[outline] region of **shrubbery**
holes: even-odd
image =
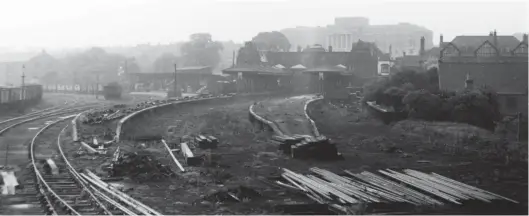
[[[396,110],[408,112],[408,117],[411,118],[433,121],[444,121],[461,122],[470,124],[490,130],[494,130],[494,122],[499,120],[500,116],[496,93],[489,89],[484,87],[474,90],[466,90],[458,92],[444,91],[439,89],[437,68],[434,67],[424,72],[404,71],[393,74],[388,78],[380,79],[364,87],[364,101],[375,101],[379,104],[386,106],[392,107]]]

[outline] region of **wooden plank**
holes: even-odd
[[[183,155],[187,160],[187,158],[191,158],[195,156],[194,155],[193,153],[186,142],[180,144],[182,153],[183,153]]]
[[[175,163],[182,172],[185,172],[185,170],[178,160],[176,158],[171,150],[164,139],[161,140],[161,141],[164,145],[172,158]]]
[[[492,195],[497,197],[498,198],[504,199],[514,203],[519,203],[518,201],[514,200],[511,199],[494,193],[480,189],[476,187],[471,186],[454,180],[438,174],[432,172],[431,176],[432,175],[434,176],[450,182],[459,186],[460,186],[473,190],[478,191],[483,193]]]
[[[407,184],[415,187],[432,194],[451,202],[457,204],[462,204],[459,202],[453,197],[449,195],[432,188],[419,183],[418,182],[411,179],[406,178],[405,176],[399,175],[399,173],[394,173],[382,170],[379,170],[379,172],[387,176]]]

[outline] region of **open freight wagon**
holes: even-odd
[[[113,82],[103,87],[103,92],[105,99],[110,100],[112,100],[121,99],[122,93],[122,86],[115,82]]]

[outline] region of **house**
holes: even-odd
[[[443,47],[440,52],[439,67],[439,86],[441,89],[454,90],[459,90],[464,89],[465,80],[470,76],[475,86],[481,86],[485,85],[493,89],[498,93],[501,113],[505,115],[512,115],[520,112],[527,115],[528,63],[528,44],[527,35],[524,35],[523,41],[519,41],[513,36],[499,36],[494,32],[486,36],[458,36],[448,43],[442,43]]]
[[[332,47],[325,49],[320,45],[309,47],[302,50],[298,48],[297,52],[264,52],[257,51],[251,43],[247,43],[239,52],[237,63],[230,68],[223,70],[223,73],[228,74],[237,75],[240,84],[238,86],[239,91],[250,92],[269,91],[280,89],[316,93],[322,93],[328,97],[338,97],[342,98],[346,96],[346,87],[352,85],[363,85],[364,79],[376,77],[378,72],[378,56],[381,52],[372,43],[368,43],[361,41],[357,41],[350,52],[334,52]]]

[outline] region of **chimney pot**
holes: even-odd
[[[406,52],[403,52],[403,56],[406,56]]]
[[[443,43],[443,36],[441,33],[440,38],[440,47]]]
[[[493,43],[496,48],[498,48],[498,43],[497,34],[496,30],[494,30],[493,37]]]
[[[328,52],[333,52],[333,50],[332,46],[328,46]]]

